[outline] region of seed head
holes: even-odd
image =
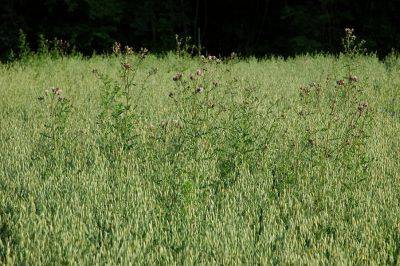
[[[60,96],[62,92],[62,90],[58,87],[54,88],[52,88],[52,93],[55,95]]]
[[[196,70],[196,75],[199,76],[203,76],[204,74],[204,69],[200,69],[202,68]]]
[[[204,88],[203,87],[200,87],[196,88],[195,92],[198,93],[203,93],[204,92]]]
[[[177,73],[173,76],[173,81],[177,81],[181,79],[183,75],[183,73],[179,72]]]
[[[358,77],[354,75],[350,75],[348,78],[350,82],[357,82],[358,81]]]
[[[122,67],[126,69],[126,70],[130,70],[132,68],[130,64],[127,62],[126,62],[122,64]]]
[[[131,65],[127,62],[124,62],[122,65],[125,70],[130,70],[131,69]]]
[[[353,35],[354,31],[354,29],[352,28],[345,28],[345,33],[348,35]]]
[[[119,55],[121,51],[121,44],[118,42],[114,42],[112,49],[113,49],[113,53],[116,55]]]
[[[125,53],[128,55],[132,55],[133,53],[133,48],[128,46],[125,46]]]
[[[335,83],[337,83],[337,85],[341,86],[345,85],[345,84],[344,80],[339,80]]]
[[[143,59],[147,56],[148,52],[149,52],[147,48],[141,48],[140,53],[139,51],[139,56],[142,60]]]
[[[365,111],[368,107],[368,103],[366,102],[361,102],[358,107],[359,112],[361,113]]]
[[[300,89],[300,93],[302,96],[307,95],[310,93],[310,89],[306,86],[300,86],[299,91]]]

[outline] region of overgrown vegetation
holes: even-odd
[[[1,97],[0,102],[0,261],[4,264],[81,264],[103,263],[180,264],[250,264],[379,263],[396,265],[400,255],[399,198],[400,112],[399,81],[400,61],[395,53],[382,62],[373,55],[365,55],[351,29],[346,29],[345,51],[338,57],[317,55],[284,59],[274,58],[265,60],[209,57],[190,57],[187,53],[190,47],[179,48],[177,53],[159,59],[143,49],[136,51],[115,43],[113,56],[95,56],[89,59],[65,56],[60,52],[51,53],[44,43],[41,56],[26,56],[23,60],[0,66]]]

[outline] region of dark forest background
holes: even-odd
[[[369,50],[384,56],[393,49],[400,50],[400,0],[387,1],[383,0],[256,0],[231,1],[227,0],[141,0],[25,0],[0,0],[0,57],[7,56],[11,50],[18,52],[18,33],[21,28],[26,34],[29,42],[34,49],[41,34],[48,39],[58,38],[66,40],[79,51],[85,54],[90,54],[94,51],[99,52],[109,51],[114,41],[131,45],[135,48],[146,47],[155,52],[161,52],[176,48],[175,34],[191,37],[194,44],[201,43],[207,53],[226,55],[234,51],[243,55],[291,55],[309,52],[338,52],[345,27],[354,27],[356,34],[367,41],[366,45]]]

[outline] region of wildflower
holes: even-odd
[[[204,69],[200,69],[202,68],[196,70],[196,75],[199,76],[203,76],[204,74]]]
[[[59,87],[55,87],[57,88],[52,88],[53,95],[54,94],[59,96],[60,94],[61,96],[62,91]]]
[[[177,81],[181,79],[183,75],[181,72],[176,73],[173,77],[173,81]]]
[[[345,31],[346,35],[350,35],[348,36],[353,35],[354,29],[352,28],[345,28]]]
[[[367,108],[368,107],[368,103],[366,102],[361,102],[358,107],[358,109],[360,113],[364,112]]]
[[[121,44],[118,42],[114,42],[114,44],[112,48],[115,55],[119,55],[121,51]]]
[[[230,55],[230,59],[236,59],[237,58],[237,54],[234,52],[233,51]]]
[[[141,48],[141,49],[139,53],[140,58],[143,59],[147,56],[148,52],[149,52],[147,48]]]
[[[299,87],[301,95],[308,95],[310,91],[310,89],[308,87],[304,86],[300,86],[300,89]]]
[[[204,88],[203,87],[200,87],[196,88],[195,92],[198,93],[203,93],[204,92]]]
[[[345,84],[344,80],[338,80],[337,83],[337,85],[342,86]]]
[[[125,53],[128,55],[132,55],[133,53],[133,48],[128,46],[125,46]]]
[[[358,81],[358,77],[354,75],[350,75],[348,78],[350,82],[357,82]]]
[[[122,65],[125,70],[130,70],[131,69],[131,65],[127,62],[124,62]]]

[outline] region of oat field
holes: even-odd
[[[400,264],[400,57],[394,54],[380,60],[376,56],[355,54],[298,56],[293,58],[201,58],[172,53],[163,56],[127,51],[119,55],[83,57],[79,56],[33,56],[26,59],[0,65],[0,264],[11,265],[67,264],[73,265],[114,264],[148,265],[317,264]]]

